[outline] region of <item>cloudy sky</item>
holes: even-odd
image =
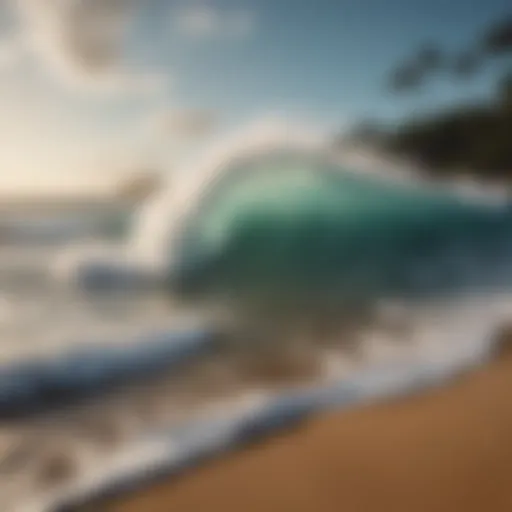
[[[308,119],[327,127],[341,127],[363,116],[394,118],[415,109],[424,109],[464,96],[486,95],[490,79],[486,74],[465,87],[443,82],[412,98],[395,99],[384,90],[384,79],[391,66],[425,41],[436,40],[453,48],[464,47],[482,26],[510,10],[509,0],[488,0],[470,5],[464,0],[85,0],[0,0],[0,190],[86,187],[105,182],[122,170],[171,161],[185,134],[198,133],[215,122],[220,130],[272,112]]]

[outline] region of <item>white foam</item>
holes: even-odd
[[[234,401],[209,405],[193,420],[184,424],[182,428],[163,430],[155,437],[144,438],[140,443],[127,449],[127,453],[114,458],[110,463],[102,462],[101,473],[91,466],[89,475],[67,491],[54,496],[57,502],[86,496],[102,488],[119,485],[123,480],[140,477],[150,468],[166,467],[168,471],[182,468],[198,456],[221,452],[242,441],[243,437],[265,432],[319,409],[345,408],[355,403],[367,402],[408,393],[443,383],[447,379],[459,372],[477,365],[489,356],[492,345],[489,332],[482,338],[484,328],[478,331],[472,330],[471,339],[468,331],[457,350],[439,349],[429,354],[428,350],[423,350],[421,356],[377,361],[359,370],[340,365],[336,370],[332,364],[332,354],[327,354],[328,364],[323,378],[313,386],[287,390],[279,393],[257,392],[247,392]]]
[[[257,122],[227,134],[195,154],[181,164],[161,189],[140,208],[128,240],[114,250],[99,246],[72,249],[55,263],[53,274],[68,281],[79,272],[87,274],[88,270],[100,268],[106,273],[110,270],[113,276],[117,276],[121,285],[130,281],[130,276],[150,276],[156,280],[165,276],[167,269],[172,268],[177,246],[189,219],[198,209],[215,182],[232,170],[238,161],[259,157],[263,157],[276,150],[290,151],[298,156],[311,157],[332,162],[345,172],[352,172],[372,175],[386,181],[393,181],[440,191],[447,190],[465,200],[487,205],[502,207],[507,204],[508,192],[504,186],[475,183],[463,178],[440,182],[425,181],[423,172],[413,166],[367,150],[345,148],[342,152],[333,150],[326,134],[310,125],[302,125],[282,119],[273,118]]]
[[[55,504],[85,496],[97,491],[138,479],[157,469],[176,470],[183,467],[201,455],[220,453],[238,443],[245,437],[276,428],[283,423],[319,409],[345,408],[355,404],[410,393],[419,389],[441,384],[457,373],[480,364],[488,358],[494,346],[493,339],[496,329],[510,318],[511,296],[495,296],[482,299],[471,298],[440,303],[382,305],[382,309],[410,320],[413,327],[401,342],[397,339],[387,325],[370,327],[363,331],[361,339],[363,350],[355,360],[340,350],[326,349],[322,356],[324,370],[320,380],[311,383],[277,389],[271,387],[246,385],[230,395],[220,394],[210,399],[205,397],[179,423],[167,423],[156,430],[149,425],[138,427],[137,433],[119,446],[105,451],[101,456],[81,458],[78,475],[70,482],[42,494],[25,490],[15,500],[17,508],[6,508],[5,512],[46,512],[54,509]],[[167,406],[172,408],[172,393]]]

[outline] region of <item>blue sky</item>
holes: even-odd
[[[418,94],[396,98],[383,87],[386,75],[393,65],[410,56],[420,44],[433,40],[454,51],[464,48],[487,23],[511,12],[510,0],[490,0],[472,3],[462,0],[220,0],[87,0],[88,11],[73,11],[75,0],[58,0],[52,4],[36,0],[3,0],[0,4],[2,39],[0,43],[0,132],[4,150],[0,154],[0,190],[19,187],[84,187],[125,170],[158,162],[170,162],[182,135],[173,120],[176,112],[209,111],[218,119],[219,127],[235,126],[273,111],[311,120],[329,127],[343,127],[360,118],[394,118],[437,107],[460,99],[484,96],[489,92],[493,69],[466,85],[445,80],[434,82]]]
[[[469,96],[486,93],[487,77],[461,89],[460,84],[435,83],[423,94],[404,99],[396,99],[384,90],[384,80],[391,67],[403,58],[407,58],[416,47],[426,41],[438,41],[451,49],[464,48],[486,22],[496,19],[511,4],[506,0],[493,0],[469,7],[468,2],[457,0],[360,0],[351,2],[346,0],[279,0],[275,1],[261,0],[257,6],[257,26],[252,37],[230,48],[215,45],[204,48],[185,46],[177,60],[178,76],[182,77],[182,95],[191,102],[204,102],[221,106],[229,111],[246,111],[271,106],[303,109],[333,122],[338,118],[340,122],[363,116],[398,116],[416,107],[424,108],[432,104],[441,104],[463,95]]]

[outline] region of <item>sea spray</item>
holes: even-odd
[[[148,282],[169,285],[173,294],[193,290],[197,298],[211,296],[214,303],[227,296],[239,304],[241,291],[248,297],[276,295],[276,290],[301,301],[316,304],[320,295],[352,302],[371,299],[373,294],[387,295],[424,293],[427,287],[432,294],[445,293],[446,274],[471,265],[484,269],[492,260],[482,258],[485,252],[496,257],[505,255],[511,216],[501,202],[479,201],[456,192],[455,188],[426,183],[409,172],[394,173],[383,159],[380,173],[376,159],[362,164],[347,151],[345,157],[335,153],[323,137],[311,129],[278,122],[262,122],[224,138],[177,169],[167,185],[141,208],[127,243],[112,250],[89,248],[87,253],[74,250],[60,258],[56,270],[70,279],[94,288],[99,281],[107,287],[135,288]],[[466,286],[467,274],[454,278],[452,290]]]
[[[192,157],[174,172],[167,185],[141,208],[127,243],[112,249],[93,248],[61,257],[59,270],[84,288],[94,291],[118,290],[132,294],[145,287],[165,288],[173,300],[188,301],[195,307],[229,309],[236,322],[248,325],[249,337],[266,338],[294,337],[297,331],[339,329],[352,333],[355,326],[368,322],[379,302],[396,300],[410,302],[437,301],[450,297],[484,297],[499,292],[506,293],[512,285],[512,210],[494,194],[463,194],[457,186],[425,182],[420,175],[360,154],[338,154],[319,133],[311,129],[278,122],[264,122],[239,131]]]
[[[181,220],[180,233],[169,245],[170,258],[168,272],[173,291],[184,294],[191,293],[198,297],[211,295],[216,301],[228,298],[239,304],[247,304],[253,299],[273,305],[297,302],[312,307],[338,301],[344,305],[394,297],[413,299],[457,293],[487,293],[490,289],[510,286],[509,254],[512,217],[508,209],[473,203],[447,191],[435,191],[372,179],[335,165],[323,156],[281,150],[268,152],[253,159],[242,160],[226,170]]]

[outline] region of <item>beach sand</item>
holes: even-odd
[[[106,512],[201,512],[267,512],[271,511],[312,512],[512,512],[512,349],[503,345],[500,353],[492,362],[444,387],[418,396],[321,416],[296,430],[206,464],[177,479],[162,481],[107,503],[93,504],[91,510]]]

